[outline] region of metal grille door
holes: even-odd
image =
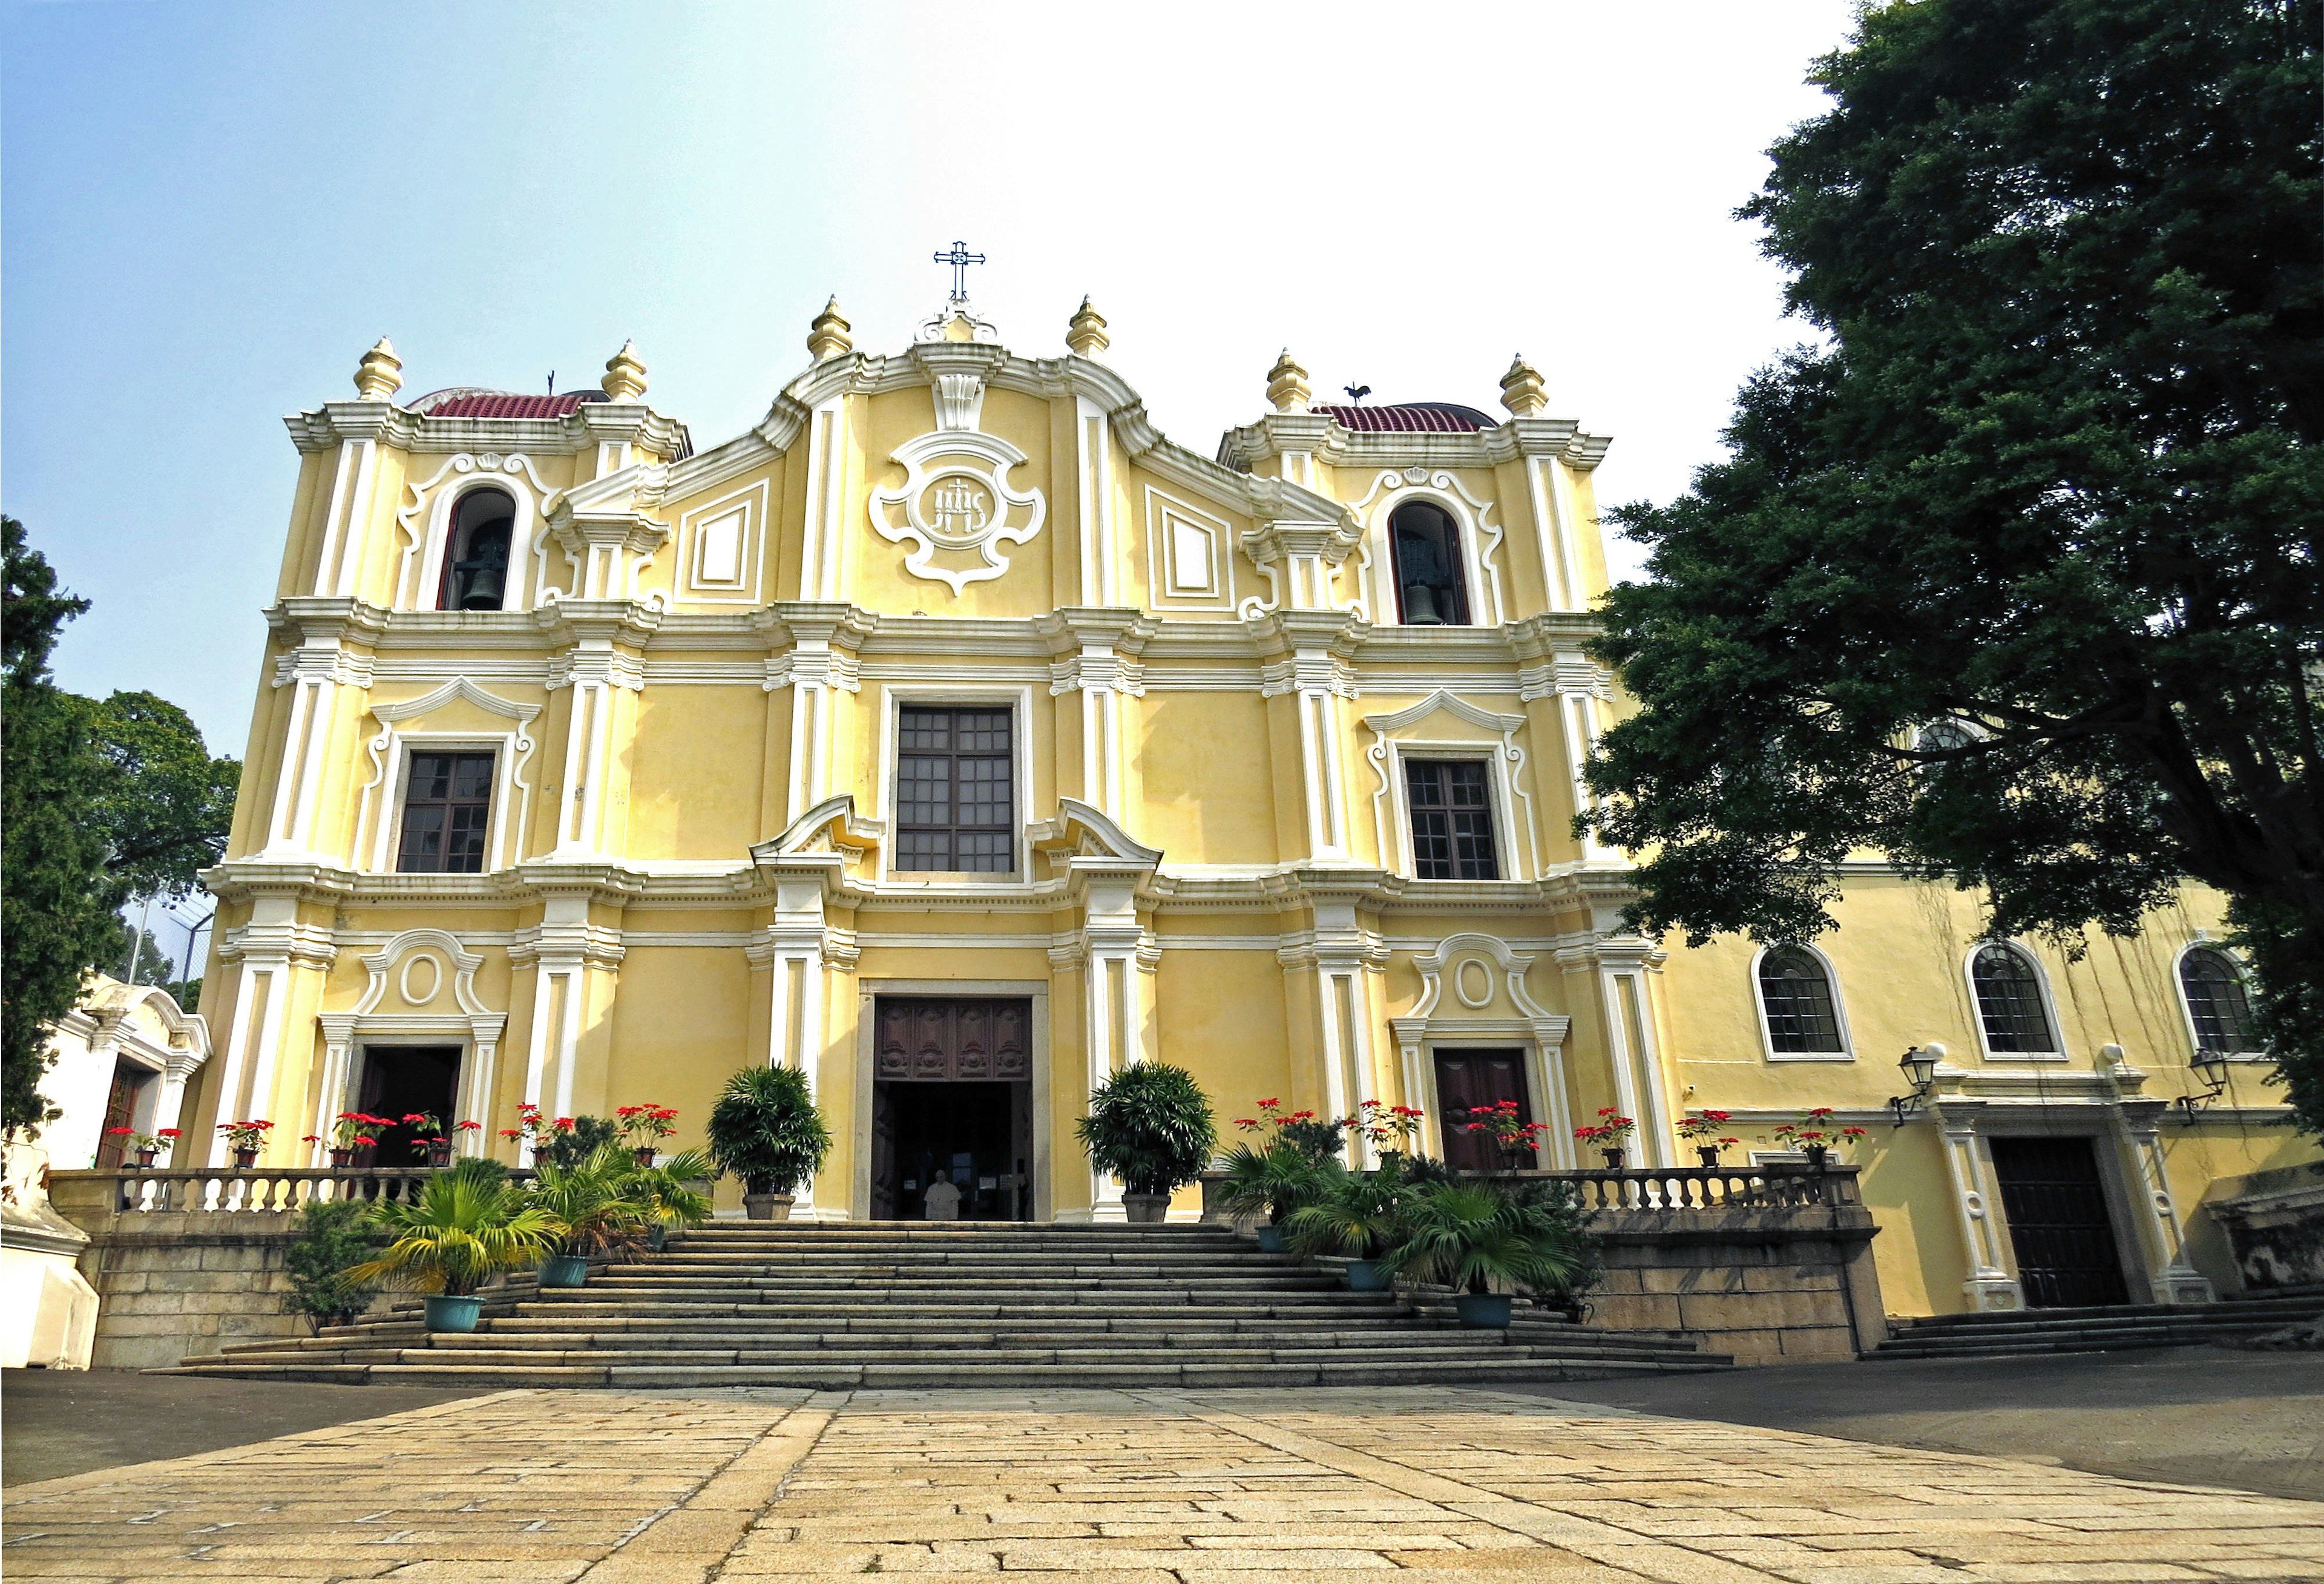
[[[2119,1252],[2089,1138],[1996,1137],[1990,1140],[1991,1154],[2027,1304],[2034,1307],[2081,1307],[2124,1303],[2128,1302]]]

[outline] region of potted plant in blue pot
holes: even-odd
[[[657,1165],[641,1165],[634,1170],[626,1182],[625,1193],[644,1215],[647,1248],[657,1253],[664,1248],[669,1230],[696,1226],[713,1215],[713,1201],[704,1186],[717,1172],[706,1152],[687,1149],[669,1156]]]
[[[1213,1112],[1197,1081],[1185,1070],[1158,1062],[1139,1062],[1107,1077],[1092,1093],[1089,1113],[1076,1122],[1076,1132],[1096,1170],[1117,1175],[1124,1184],[1123,1207],[1132,1224],[1160,1224],[1166,1218],[1170,1196],[1177,1188],[1196,1181],[1211,1157],[1217,1138]]]
[[[1381,1258],[1401,1229],[1401,1202],[1412,1187],[1398,1160],[1370,1173],[1351,1172],[1331,1161],[1322,1170],[1322,1188],[1313,1202],[1293,1211],[1285,1225],[1290,1248],[1303,1255],[1330,1254],[1349,1257],[1348,1277],[1351,1291],[1383,1292],[1391,1286],[1391,1273]]]
[[[643,1248],[648,1214],[631,1193],[631,1181],[638,1173],[632,1153],[610,1141],[573,1165],[541,1164],[530,1192],[530,1202],[550,1216],[559,1231],[556,1247],[542,1258],[538,1271],[540,1288],[578,1288],[586,1284],[590,1258],[628,1254]]]
[[[1380,1259],[1390,1274],[1453,1285],[1459,1324],[1469,1329],[1507,1328],[1511,1313],[1511,1294],[1492,1287],[1550,1290],[1570,1286],[1589,1265],[1589,1253],[1576,1230],[1546,1205],[1499,1191],[1491,1183],[1453,1182],[1414,1184],[1400,1199],[1395,1239]]]
[[[1266,1131],[1267,1137],[1257,1146],[1240,1142],[1226,1156],[1222,1207],[1236,1217],[1268,1216],[1268,1222],[1254,1232],[1261,1252],[1284,1252],[1286,1220],[1299,1207],[1313,1202],[1323,1189],[1326,1163],[1333,1163],[1347,1141],[1342,1129],[1306,1110],[1285,1113],[1276,1098],[1259,1101],[1257,1117],[1233,1119],[1233,1127],[1246,1132]]]
[[[788,1067],[752,1067],[733,1073],[712,1110],[706,1129],[709,1159],[721,1175],[731,1173],[743,1180],[745,1216],[754,1220],[787,1220],[797,1186],[813,1175],[831,1148],[831,1135],[812,1098],[805,1073]]]
[[[472,1160],[429,1176],[415,1197],[399,1201],[380,1200],[373,1208],[372,1220],[391,1239],[376,1258],[348,1269],[344,1275],[353,1283],[383,1282],[410,1286],[427,1294],[424,1308],[429,1331],[467,1333],[475,1330],[482,1306],[475,1289],[499,1273],[533,1264],[553,1248],[562,1229],[548,1211],[529,1203],[495,1161]]]

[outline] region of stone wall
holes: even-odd
[[[2235,1273],[2235,1289],[2256,1298],[2282,1291],[2324,1285],[2324,1165],[2310,1164],[2220,1180],[2203,1203],[2225,1246],[2226,1262]]]
[[[136,1175],[93,1172],[51,1172],[48,1196],[55,1210],[89,1236],[78,1266],[100,1300],[90,1367],[130,1369],[173,1366],[189,1355],[216,1353],[223,1343],[306,1334],[309,1323],[286,1307],[290,1285],[283,1269],[283,1254],[295,1235],[298,1217],[254,1182],[243,1202],[255,1208],[203,1208],[203,1202],[219,1202],[216,1186],[196,1194],[137,1193],[140,1208],[125,1203],[124,1181],[142,1187]],[[180,1180],[174,1174],[151,1174],[146,1180],[157,1185]]]
[[[1821,1173],[1793,1167],[1503,1174],[1509,1178],[1554,1177],[1573,1183],[1591,1210],[1590,1229],[1602,1240],[1607,1278],[1587,1296],[1587,1322],[1610,1329],[1680,1333],[1744,1365],[1859,1357],[1886,1340],[1886,1320],[1871,1246],[1877,1229],[1857,1192],[1857,1167],[1839,1165]],[[1216,1202],[1223,1174],[1204,1175],[1206,1220],[1228,1220]]]

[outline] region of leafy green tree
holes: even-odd
[[[2324,504],[2324,182],[2319,182],[2319,0],[1928,0],[1868,10],[1850,45],[1816,65],[1831,108],[1775,145],[1770,180],[1741,213],[1766,224],[1766,250],[1790,270],[1789,303],[1822,335],[1746,385],[1727,436],[1731,448],[1673,503],[1613,514],[1652,554],[1653,580],[1610,594],[1601,649],[1643,708],[1609,732],[1588,774],[1606,803],[1583,822],[1643,858],[1637,926],[1796,940],[1827,927],[1837,864],[1865,849],[1988,894],[1995,933],[2040,932],[2079,951],[2088,926],[2127,935],[2191,878],[2223,891],[2255,974],[2261,1018],[2304,1127],[2324,1130],[2324,590],[2314,530]]]
[[[89,970],[121,973],[128,965],[135,933],[118,915],[129,899],[184,894],[224,852],[239,772],[236,760],[211,758],[185,712],[147,693],[117,693],[100,703],[60,689],[49,673],[50,661],[64,623],[88,609],[88,602],[58,591],[55,571],[29,543],[20,521],[0,517],[5,540],[5,612],[0,618],[0,1125],[35,1131],[46,1118],[37,1086],[47,1065],[48,1028],[76,1004]],[[164,983],[171,969],[150,945],[141,956],[140,982]]]
[[[28,543],[21,522],[0,516],[0,539],[5,539],[5,595],[0,606],[0,1126],[33,1134],[51,1115],[37,1085],[48,1064],[49,1027],[74,1006],[91,966],[119,962],[115,948],[125,944],[118,912],[129,884],[107,870],[107,833],[91,814],[108,780],[108,769],[97,749],[90,702],[58,688],[49,675],[49,661],[64,623],[88,609],[87,602],[59,592],[54,569]]]

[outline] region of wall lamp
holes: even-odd
[[[1887,1102],[1895,1115],[1896,1127],[1904,1127],[1910,1116],[1925,1109],[1933,1085],[1936,1069],[1946,1053],[1942,1045],[1932,1043],[1925,1046],[1916,1045],[1909,1048],[1900,1060],[1899,1067],[1911,1089],[1908,1094],[1890,1098]]]
[[[2199,1048],[2190,1058],[2190,1070],[2205,1087],[2200,1094],[2182,1094],[2174,1101],[2181,1110],[2186,1122],[2191,1125],[2199,1113],[2206,1109],[2224,1093],[2227,1085],[2228,1062],[2225,1052]]]

